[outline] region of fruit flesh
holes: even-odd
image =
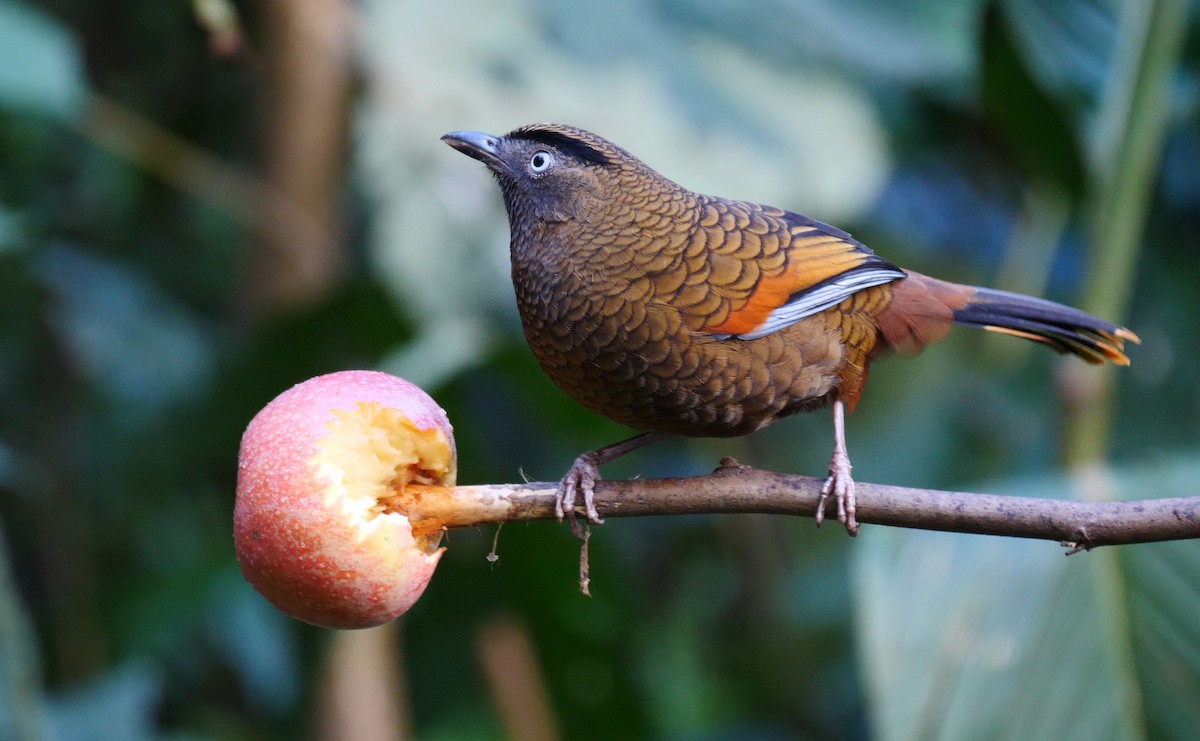
[[[360,402],[354,410],[332,410],[333,419],[328,422],[330,433],[318,443],[319,449],[309,462],[315,467],[316,475],[328,482],[324,498],[325,507],[338,506],[356,531],[360,542],[374,531],[385,518],[408,518],[390,505],[409,483],[451,486],[455,483],[451,449],[441,429],[418,429],[398,410],[384,407],[376,402]],[[438,538],[433,536],[418,536],[428,551],[436,547]]]

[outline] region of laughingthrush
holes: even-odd
[[[835,446],[815,516],[820,524],[828,497],[837,501],[837,517],[853,535],[856,531],[854,485],[845,441],[844,416],[859,402],[870,362],[889,350],[912,354],[943,338],[953,324],[969,325],[1034,340],[1092,363],[1128,364],[1123,342],[1139,340],[1131,331],[1081,311],[1038,298],[946,282],[894,266],[839,229],[780,208],[695,193],[667,179],[618,146],[587,131],[558,124],[534,124],[497,136],[467,130],[444,135],[447,144],[487,165],[499,181],[510,225],[512,274],[524,332],[535,357],[553,381],[582,405],[641,432],[627,440],[580,455],[560,482],[556,514],[573,518],[577,494],[581,494],[588,520],[601,523],[592,498],[599,465],[669,435],[720,437],[744,435],[791,414],[832,404]]]

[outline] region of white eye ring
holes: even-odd
[[[534,174],[541,174],[547,171],[553,163],[554,159],[550,152],[543,150],[539,150],[531,156],[528,165],[529,171]]]

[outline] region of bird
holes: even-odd
[[[577,499],[589,523],[603,523],[593,499],[600,465],[667,437],[736,437],[756,431],[784,417],[831,406],[834,446],[814,517],[820,526],[829,500],[835,501],[838,521],[854,536],[859,527],[844,421],[860,401],[872,361],[890,352],[909,356],[942,339],[955,323],[1032,340],[1095,364],[1129,365],[1124,342],[1141,342],[1132,331],[1077,309],[1036,297],[949,282],[897,267],[842,230],[783,208],[696,193],[668,179],[616,144],[586,130],[562,124],[533,123],[498,136],[464,129],[443,135],[444,143],[486,165],[499,183],[510,228],[511,272],[523,331],[534,356],[551,380],[583,406],[637,431],[635,436],[579,455],[558,484],[555,511],[560,522],[565,514],[577,536]]]

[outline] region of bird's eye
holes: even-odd
[[[553,156],[548,152],[543,150],[539,150],[532,155],[529,161],[528,168],[533,174],[541,174],[547,171],[553,162]]]

